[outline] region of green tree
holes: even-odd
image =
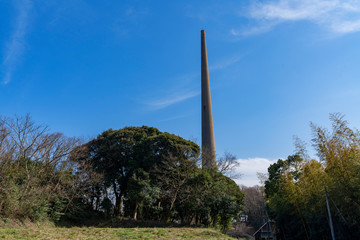
[[[324,188],[327,187],[330,198],[330,204],[336,236],[337,239],[357,239],[360,235],[358,226],[360,222],[360,183],[359,179],[360,165],[360,136],[358,131],[351,129],[341,114],[331,114],[330,119],[332,123],[332,131],[311,124],[314,136],[312,141],[320,160],[302,160],[298,155],[290,156],[285,160],[280,160],[268,167],[269,177],[265,184],[265,191],[270,212],[280,230],[280,236],[289,239],[331,239],[330,230],[327,222],[328,218],[324,193]]]
[[[77,154],[79,162],[83,161],[90,162],[96,172],[103,174],[105,182],[104,186],[111,186],[115,199],[115,215],[122,215],[122,207],[124,202],[124,198],[128,192],[128,184],[130,179],[137,169],[141,168],[145,171],[148,172],[157,164],[167,159],[171,156],[175,156],[179,159],[184,159],[191,156],[195,156],[199,154],[199,147],[194,143],[172,134],[160,132],[157,128],[142,126],[144,127],[127,127],[117,130],[110,129],[104,132],[95,139],[76,149],[82,154]]]
[[[131,201],[135,203],[135,206],[133,215],[133,219],[136,220],[138,211],[144,206],[152,206],[159,197],[160,189],[158,186],[153,185],[150,178],[150,174],[144,171],[143,169],[139,168],[132,176],[129,181],[129,186],[128,197]]]
[[[176,206],[176,209],[180,216],[183,222],[200,224],[216,226],[220,225],[222,230],[226,230],[234,220],[238,218],[242,210],[243,206],[244,195],[240,190],[239,186],[231,179],[213,169],[198,169],[187,182],[188,187],[186,192],[181,194],[181,196],[185,195],[187,196],[184,201],[179,201]]]

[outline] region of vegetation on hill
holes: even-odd
[[[31,121],[30,116],[24,117],[8,118],[4,117],[0,118],[0,215],[4,218],[10,218],[23,219],[28,218],[34,221],[49,219],[55,221],[59,220],[71,201],[72,197],[80,193],[76,187],[78,181],[85,178],[85,176],[76,175],[72,173],[72,164],[68,159],[68,155],[79,142],[79,140],[74,138],[69,138],[60,133],[50,133],[47,127],[38,125]]]
[[[275,221],[278,228],[278,238],[283,239],[331,239],[324,189],[327,188],[331,212],[335,231],[336,239],[360,239],[360,233],[360,138],[359,131],[351,129],[341,115],[333,114],[330,118],[332,122],[332,132],[312,124],[312,128],[314,136],[313,143],[320,161],[310,159],[301,145],[298,154],[290,156],[285,160],[279,160],[268,168],[269,178],[265,183],[265,191],[270,214]]]
[[[233,220],[238,217],[242,209],[244,195],[234,181],[214,169],[201,169],[198,165],[201,148],[195,143],[151,127],[127,127],[117,130],[109,129],[91,141],[81,144],[79,139],[66,137],[60,133],[51,133],[46,126],[36,125],[29,116],[12,118],[2,117],[0,121],[0,216],[6,219],[29,219],[33,221],[50,220],[54,222],[65,221],[80,224],[92,218],[103,219],[114,217],[128,217],[135,219],[178,224],[194,224],[206,226],[220,226],[224,230],[228,228]],[[232,159],[226,159],[220,171],[227,172]]]
[[[89,195],[84,198],[77,199],[82,205],[86,205],[96,211],[103,210],[107,213],[117,216],[126,216],[135,219],[159,221],[165,222],[169,221],[184,224],[201,224],[205,226],[214,226],[221,225],[223,230],[229,227],[234,218],[238,217],[242,209],[243,194],[234,181],[213,169],[200,169],[197,164],[200,152],[200,148],[194,143],[175,135],[160,131],[155,128],[143,126],[144,127],[128,127],[118,130],[107,130],[93,140],[76,148],[72,153],[70,158],[81,165],[88,166],[102,177],[90,190]],[[114,204],[110,199],[115,198]],[[81,167],[77,171],[82,172]]]

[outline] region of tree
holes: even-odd
[[[198,169],[186,183],[187,188],[185,193],[181,193],[181,196],[186,195],[183,201],[179,201],[176,205],[176,209],[182,222],[216,226],[220,225],[221,229],[225,231],[229,227],[233,220],[238,218],[242,210],[244,195],[240,190],[239,186],[231,179],[218,172],[214,169]]]
[[[269,178],[265,183],[265,191],[271,215],[275,220],[280,232],[280,237],[288,239],[331,239],[330,231],[327,221],[328,217],[326,207],[324,192],[324,187],[328,189],[336,239],[357,239],[360,235],[358,226],[360,222],[360,179],[359,175],[360,169],[360,135],[358,131],[351,129],[341,114],[331,114],[330,119],[332,123],[332,131],[311,124],[314,136],[312,141],[320,160],[305,160],[297,155],[290,156],[285,160],[280,160],[268,167]]]
[[[257,185],[252,187],[240,186],[241,191],[245,194],[244,205],[244,211],[248,216],[248,221],[251,226],[255,229],[256,229],[260,228],[263,224],[264,223],[264,219],[266,219],[265,210],[265,204],[264,191],[263,187]]]
[[[144,171],[144,170],[140,168],[136,170],[136,171],[132,176],[129,181],[129,187],[128,198],[135,203],[133,218],[135,221],[137,218],[137,214],[140,207],[141,209],[144,205],[147,206],[152,206],[158,198],[159,197],[160,189],[158,186],[154,186],[151,181],[150,176],[150,174]]]
[[[161,189],[160,195],[159,204],[162,204],[165,211],[162,216],[163,221],[168,221],[176,201],[184,201],[188,197],[186,193],[188,187],[186,184],[189,179],[192,175],[197,169],[196,162],[192,159],[169,156],[168,158],[160,162],[155,167],[152,172],[156,183]],[[181,194],[181,198],[177,197]]]
[[[78,155],[78,161],[86,161],[90,163],[95,171],[104,175],[104,187],[111,186],[115,199],[115,215],[123,214],[122,209],[124,197],[128,194],[128,188],[129,180],[133,175],[137,169],[142,168],[145,172],[149,172],[157,164],[169,158],[169,156],[175,156],[179,159],[185,159],[199,154],[199,147],[194,143],[172,134],[160,132],[157,128],[142,126],[144,127],[128,127],[118,130],[114,130],[110,129],[104,132],[95,139],[85,144],[76,150],[82,153]]]
[[[240,165],[235,156],[228,152],[225,152],[224,156],[219,158],[217,161],[217,168],[219,172],[233,179],[240,178],[241,174],[235,172],[236,170]]]
[[[338,113],[330,114],[330,119],[332,123],[332,130],[331,132],[324,128],[311,124],[314,136],[312,140],[325,172],[327,190],[333,202],[333,207],[337,207],[334,223],[337,227],[338,231],[341,229],[341,234],[348,238],[356,239],[360,237],[360,231],[358,227],[360,223],[360,165],[360,132],[356,129],[351,129],[348,122],[344,120],[344,116]],[[354,234],[346,236],[344,232]]]
[[[58,220],[64,209],[66,204],[70,199],[70,195],[67,189],[72,183],[72,176],[71,164],[68,158],[69,154],[75,146],[79,143],[79,139],[75,138],[69,138],[60,133],[50,133],[47,126],[38,125],[34,123],[29,115],[22,117],[0,117],[0,207],[0,214],[4,216],[16,216],[22,218],[29,218],[33,220],[45,219],[50,217],[54,220]]]
[[[241,211],[243,195],[234,181],[213,169],[200,169],[197,165],[200,150],[199,146],[178,136],[149,127],[128,127],[118,130],[107,130],[93,140],[81,145],[79,139],[66,137],[60,133],[51,133],[47,127],[35,124],[30,117],[0,118],[0,215],[4,217],[12,217],[20,219],[28,218],[34,221],[49,219],[56,221],[61,219],[84,224],[86,220],[92,217],[107,217],[111,214],[119,215],[123,209],[126,216],[131,216],[135,219],[172,221],[192,223],[219,226],[225,230]]]

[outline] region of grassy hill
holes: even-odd
[[[112,228],[76,227],[70,228],[48,227],[33,227],[31,228],[4,228],[0,229],[0,239],[95,239],[149,239],[147,240],[154,239],[234,239],[215,230],[204,228]]]

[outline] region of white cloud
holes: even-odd
[[[278,160],[272,160],[264,158],[250,158],[246,159],[240,159],[236,160],[240,163],[240,165],[236,171],[240,173],[241,173],[241,178],[236,180],[237,184],[241,185],[250,186],[259,185],[259,180],[257,177],[257,172],[263,173],[267,173],[267,170],[270,165],[271,164],[277,161]]]
[[[235,36],[241,35],[243,36],[263,33],[268,31],[280,23],[292,21],[308,21],[318,25],[336,34],[346,34],[360,31],[360,1],[354,0],[277,0],[264,3],[257,2],[249,7],[247,17],[257,21],[257,25],[252,28],[245,30],[237,30],[231,29],[230,33]]]
[[[230,34],[237,37],[240,36],[246,36],[255,35],[270,31],[272,28],[278,24],[278,21],[266,21],[268,22],[263,22],[257,26],[254,26],[250,28],[243,30],[238,30],[232,29],[230,30]]]
[[[32,2],[29,0],[22,0],[24,1],[17,2],[18,14],[16,21],[15,27],[10,37],[9,41],[6,45],[4,57],[2,62],[2,66],[5,70],[5,75],[2,81],[3,84],[8,84],[11,80],[14,71],[23,54],[25,46],[25,39],[28,29],[28,22],[29,12],[32,6]]]

